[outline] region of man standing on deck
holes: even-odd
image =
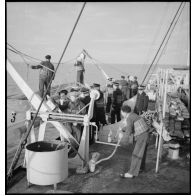
[[[84,65],[84,61],[86,57],[87,56],[83,53],[81,53],[79,57],[77,59],[74,65],[75,67],[76,65],[77,73],[77,82],[83,84],[84,84],[84,71],[85,73]]]
[[[121,117],[120,119],[120,111],[123,101],[123,96],[122,92],[119,88],[119,83],[117,82],[113,82],[113,87],[114,89],[112,97],[111,112],[111,124],[114,124],[115,122],[115,115],[117,118],[117,122],[120,121]]]
[[[147,111],[148,107],[149,98],[144,91],[145,87],[146,86],[140,85],[138,88],[137,98],[135,106],[134,111],[136,114],[140,115],[144,112]]]
[[[125,105],[126,106],[122,106],[121,111],[122,119],[123,117],[124,126],[121,130],[122,132],[126,132],[126,131],[130,134],[128,135],[133,135],[133,151],[131,159],[131,163],[128,171],[119,175],[123,178],[133,178],[134,176],[138,176],[140,171],[144,171],[145,169],[146,154],[147,150],[149,134],[148,131],[149,129],[143,118],[132,112],[131,113],[131,109],[129,106]]]
[[[99,127],[100,123],[103,125],[107,124],[105,115],[104,100],[104,95],[102,91],[100,89],[100,84],[94,83],[93,86],[94,89],[99,91],[100,95],[100,97],[96,100],[95,101],[94,106],[95,116],[95,120],[98,127]]]
[[[46,55],[45,57],[46,61],[42,61],[39,65],[32,65],[31,68],[34,69],[42,69],[40,70],[39,79],[39,87],[40,95],[43,99],[44,93],[44,86],[47,90],[47,88],[52,77],[54,73],[54,67],[52,63],[50,61],[51,57],[50,55]],[[47,94],[50,96],[50,94],[51,84],[48,90]]]
[[[127,100],[128,99],[128,95],[127,97],[128,93],[127,95],[128,91],[128,82],[125,80],[125,76],[121,76],[120,84],[121,86],[121,90],[123,94],[124,100]]]
[[[138,85],[137,76],[134,76],[131,84],[131,97],[135,96],[137,94],[138,90]]]

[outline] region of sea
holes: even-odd
[[[16,118],[15,122],[17,122],[25,119],[25,113],[30,107],[30,106],[27,100],[23,100],[16,98],[22,95],[22,92],[15,82],[7,71],[6,93],[7,95],[7,126],[12,125],[11,120],[13,111],[16,112]],[[137,76],[138,78],[138,82],[141,83],[143,79],[149,68],[150,64],[145,65],[141,64],[98,64],[105,72],[108,76],[118,80],[123,74],[126,78],[128,75]],[[28,65],[23,62],[11,62],[13,66],[16,70],[30,87],[34,92],[38,91],[39,87],[39,69],[31,69]],[[69,63],[67,64],[60,64],[53,81],[52,86],[68,83],[75,82],[76,80],[76,71],[73,63]],[[106,85],[106,80],[100,69],[97,68],[97,64],[91,63],[87,63],[85,66],[84,82],[91,86],[94,83],[99,83],[102,89]],[[152,73],[156,71],[157,67],[152,69]],[[172,67],[172,65],[166,66],[167,67]],[[164,67],[161,64],[160,67]],[[33,63],[29,65],[34,65]]]

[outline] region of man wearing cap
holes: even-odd
[[[46,55],[45,57],[46,61],[42,61],[39,65],[32,65],[31,68],[34,69],[40,69],[39,80],[39,86],[40,96],[43,97],[44,95],[44,86],[47,90],[47,88],[52,77],[54,73],[54,67],[52,63],[50,61],[51,57],[50,55]],[[50,94],[51,84],[48,90],[47,94],[50,96]]]
[[[120,121],[121,117],[120,119],[120,111],[123,101],[123,96],[122,92],[119,88],[119,83],[117,82],[113,82],[113,87],[114,89],[112,97],[111,112],[111,124],[114,124],[115,122],[115,117],[117,118],[117,122]]]
[[[128,98],[127,94],[128,96],[128,83],[125,79],[125,75],[124,77],[122,74],[120,82],[121,88],[121,92],[122,90],[124,100],[127,100]]]
[[[84,62],[86,55],[83,53],[81,53],[79,57],[77,59],[74,65],[76,67],[77,71],[77,82],[83,84],[84,84],[84,74],[85,70],[84,66]]]
[[[137,98],[135,106],[134,111],[136,114],[140,115],[145,111],[147,111],[148,107],[149,98],[144,91],[145,87],[144,85],[140,85],[138,88]]]
[[[70,101],[67,96],[68,92],[67,90],[61,90],[59,93],[60,99],[56,101],[56,102],[58,106],[62,112],[66,112],[68,108],[68,105]]]
[[[134,76],[131,83],[131,97],[135,96],[137,94],[138,90],[138,85],[137,76]]]
[[[100,84],[94,83],[93,86],[93,88],[99,91],[100,95],[100,97],[96,100],[95,101],[94,108],[95,116],[95,120],[98,127],[99,127],[100,123],[104,125],[107,124],[105,115],[104,100],[104,95],[102,91],[100,89]]]
[[[68,113],[74,114],[78,114],[78,113],[82,115],[86,114],[86,109],[83,109],[84,105],[85,106],[83,102],[79,99],[79,92],[75,89],[71,89],[68,95],[69,95],[70,103],[69,101],[67,112]],[[75,123],[68,123],[69,127],[72,129],[72,133],[74,137],[75,137],[78,142],[80,142],[81,136],[82,128],[81,124]],[[81,110],[82,109],[84,110]]]

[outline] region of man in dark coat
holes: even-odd
[[[96,100],[95,101],[94,109],[95,115],[95,120],[98,127],[100,126],[100,123],[103,125],[107,124],[105,115],[104,100],[104,95],[102,91],[100,89],[100,84],[98,84],[94,83],[93,86],[93,88],[99,91],[100,95],[100,97]]]
[[[148,107],[149,98],[144,91],[145,87],[146,86],[140,85],[138,88],[137,98],[136,103],[134,110],[135,113],[139,115],[140,115],[144,112],[142,111],[147,111]]]
[[[120,121],[121,117],[120,119],[120,111],[123,101],[123,94],[121,90],[119,88],[119,83],[117,82],[113,82],[113,85],[114,89],[112,97],[111,112],[111,124],[114,124],[115,122],[115,117],[117,118],[117,122]]]
[[[52,63],[50,61],[51,57],[50,55],[46,55],[46,57],[45,55],[46,61],[42,61],[39,65],[32,65],[31,68],[34,69],[42,69],[40,70],[39,79],[39,86],[40,96],[43,97],[44,95],[44,86],[47,89],[49,83],[54,73],[54,67]],[[50,87],[48,90],[47,94],[50,96],[50,94],[51,84]]]
[[[128,99],[129,98],[128,95],[128,83],[125,79],[125,75],[124,77],[122,74],[120,82],[121,90],[123,94],[124,101]]]

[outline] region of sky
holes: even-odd
[[[62,60],[64,62],[76,57],[81,52],[83,48],[87,50],[92,57],[105,63],[116,64],[146,64],[151,63],[161,43],[172,20],[181,2],[103,2],[99,3],[87,2],[81,17],[65,54]],[[19,50],[39,59],[44,59],[45,54],[51,54],[53,62],[58,62],[69,37],[82,6],[83,2],[7,2],[7,42]],[[165,50],[159,62],[161,64],[177,64],[186,65],[188,60],[189,52],[189,3],[186,3],[185,7],[167,45]],[[16,55],[8,52],[8,57],[12,60],[20,59]]]

